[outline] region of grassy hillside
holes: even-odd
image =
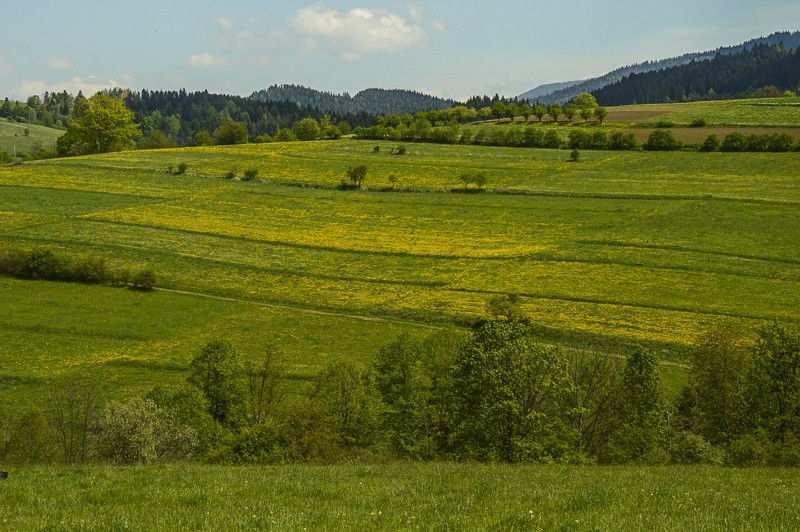
[[[6,121],[5,119],[0,118],[0,150],[13,155],[15,147],[18,156],[32,153],[36,147],[43,148],[54,152],[56,141],[60,137],[65,131],[37,125],[31,125],[20,123]]]
[[[389,155],[392,144],[373,154],[374,142],[338,141],[137,152],[39,162],[0,168],[0,247],[54,246],[68,251],[100,253],[125,266],[153,265],[162,287],[193,293],[141,293],[115,289],[38,282],[0,281],[4,311],[0,320],[0,386],[7,401],[17,404],[43,396],[52,380],[93,373],[111,389],[135,389],[182,379],[188,359],[207,337],[228,336],[255,358],[261,346],[272,341],[285,351],[295,377],[307,380],[323,363],[340,358],[367,360],[402,330],[466,322],[487,316],[485,302],[498,294],[519,294],[526,314],[551,338],[567,334],[587,334],[623,344],[646,343],[659,349],[662,358],[683,363],[687,346],[710,325],[726,319],[749,329],[769,319],[797,319],[800,276],[798,154],[585,152],[578,163],[569,163],[564,151],[424,145],[411,145],[404,156]],[[349,166],[368,164],[366,191],[335,190]],[[452,193],[464,186],[459,176],[466,171],[486,171],[489,191],[477,194]],[[262,182],[242,182],[221,177],[232,169],[258,168]],[[190,164],[186,176],[164,172],[181,161]],[[396,176],[398,191],[392,191],[389,176]]]
[[[188,466],[117,468],[22,469],[12,471],[8,480],[0,483],[1,524],[8,530],[46,530],[55,529],[110,530],[122,529],[153,530],[191,529],[196,530],[385,530],[408,529],[441,530],[789,530],[800,528],[800,507],[796,504],[800,475],[797,470],[745,469],[673,466],[668,468],[615,467],[599,468],[410,463],[389,465],[289,466],[252,468]]]

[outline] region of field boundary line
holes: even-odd
[[[276,303],[272,303],[227,296],[222,296],[185,290],[154,287],[153,290],[168,293],[185,295],[227,302],[247,304],[256,306],[319,315],[337,317],[370,322],[406,325],[433,330],[440,330],[444,327],[433,325],[425,324],[413,321],[378,317],[309,308]]]

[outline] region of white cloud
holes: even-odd
[[[59,70],[63,71],[71,69],[73,65],[71,59],[67,57],[56,55],[52,55],[46,62],[47,66],[55,70]]]
[[[322,47],[345,59],[354,60],[369,54],[382,53],[396,53],[412,47],[421,47],[427,45],[428,35],[424,28],[418,24],[410,23],[406,18],[383,9],[374,9],[356,8],[346,13],[325,8],[321,2],[298,11],[292,21],[293,26],[298,32],[320,40],[325,40],[328,45]],[[415,6],[409,6],[412,17],[421,16],[421,10]]]
[[[220,17],[213,20],[215,24],[225,29],[230,29],[234,26],[235,22],[233,19],[225,17]]]
[[[209,53],[203,53],[191,55],[187,61],[187,65],[191,67],[204,68],[209,68],[226,67],[230,65],[229,61],[224,58],[213,55]]]
[[[47,91],[52,92],[60,92],[65,91],[74,94],[81,90],[86,97],[90,96],[100,91],[114,88],[121,87],[121,84],[113,80],[90,75],[84,78],[80,77],[74,77],[69,80],[61,81],[50,83],[40,80],[23,80],[11,89],[12,95],[18,98],[26,98],[29,96],[42,94]]]

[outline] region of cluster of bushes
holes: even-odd
[[[800,145],[796,144],[793,137],[789,133],[756,134],[745,135],[738,132],[732,132],[724,137],[721,143],[718,136],[714,134],[709,135],[699,148],[700,151],[707,152],[719,151],[730,152],[789,152],[800,149]]]
[[[28,251],[14,248],[0,251],[0,274],[22,279],[59,281],[122,286],[129,286],[136,289],[147,290],[154,288],[156,278],[152,268],[147,267],[134,271],[110,265],[106,257],[97,254],[81,255],[68,254],[48,248],[35,249]]]
[[[269,348],[259,364],[245,364],[240,353],[227,342],[214,341],[204,346],[190,364],[186,383],[174,389],[157,388],[144,396],[100,405],[95,395],[76,387],[55,396],[46,410],[32,409],[6,424],[0,435],[0,449],[6,460],[20,462],[103,460],[118,463],[145,463],[181,459],[229,463],[327,462],[356,457],[549,463],[724,463],[736,465],[800,464],[800,344],[799,330],[775,323],[760,330],[754,345],[748,345],[737,331],[721,327],[706,335],[697,346],[690,382],[675,405],[667,403],[661,391],[657,357],[647,350],[638,350],[625,361],[601,350],[549,345],[538,341],[529,326],[517,318],[511,301],[505,318],[489,322],[470,334],[444,330],[418,340],[404,334],[381,350],[369,367],[338,361],[321,370],[306,393],[289,399],[283,387],[284,369],[275,350]]]

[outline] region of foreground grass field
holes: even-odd
[[[188,530],[395,530],[400,529],[455,530],[795,530],[800,526],[800,474],[797,470],[731,469],[700,467],[641,468],[631,467],[583,468],[578,467],[439,464],[349,465],[333,466],[223,467],[189,466],[114,468],[103,467],[13,470],[7,481],[0,481],[0,527],[9,530]]]
[[[150,263],[159,276],[159,286],[190,293],[134,293],[120,289],[1,280],[0,384],[9,403],[19,404],[42,395],[52,382],[92,371],[112,389],[137,390],[152,382],[176,382],[201,343],[216,335],[228,337],[255,357],[261,346],[274,341],[283,350],[298,379],[307,379],[328,361],[345,358],[366,361],[403,329],[418,330],[487,317],[486,301],[499,294],[519,294],[524,312],[550,336],[585,334],[627,346],[642,342],[660,350],[660,357],[681,363],[698,334],[724,319],[749,329],[770,319],[798,319],[800,201],[799,154],[585,152],[578,163],[567,162],[565,151],[422,145],[410,145],[405,156],[389,155],[394,144],[338,141],[137,152],[29,163],[0,169],[0,246],[54,246],[71,252],[103,254],[119,264],[137,267]],[[348,166],[368,165],[367,190],[335,190]],[[486,171],[489,191],[478,194],[452,193],[462,188],[461,173]],[[223,174],[257,168],[261,182],[225,180]],[[168,175],[166,168],[188,162],[187,175]],[[389,177],[397,176],[395,192]]]

